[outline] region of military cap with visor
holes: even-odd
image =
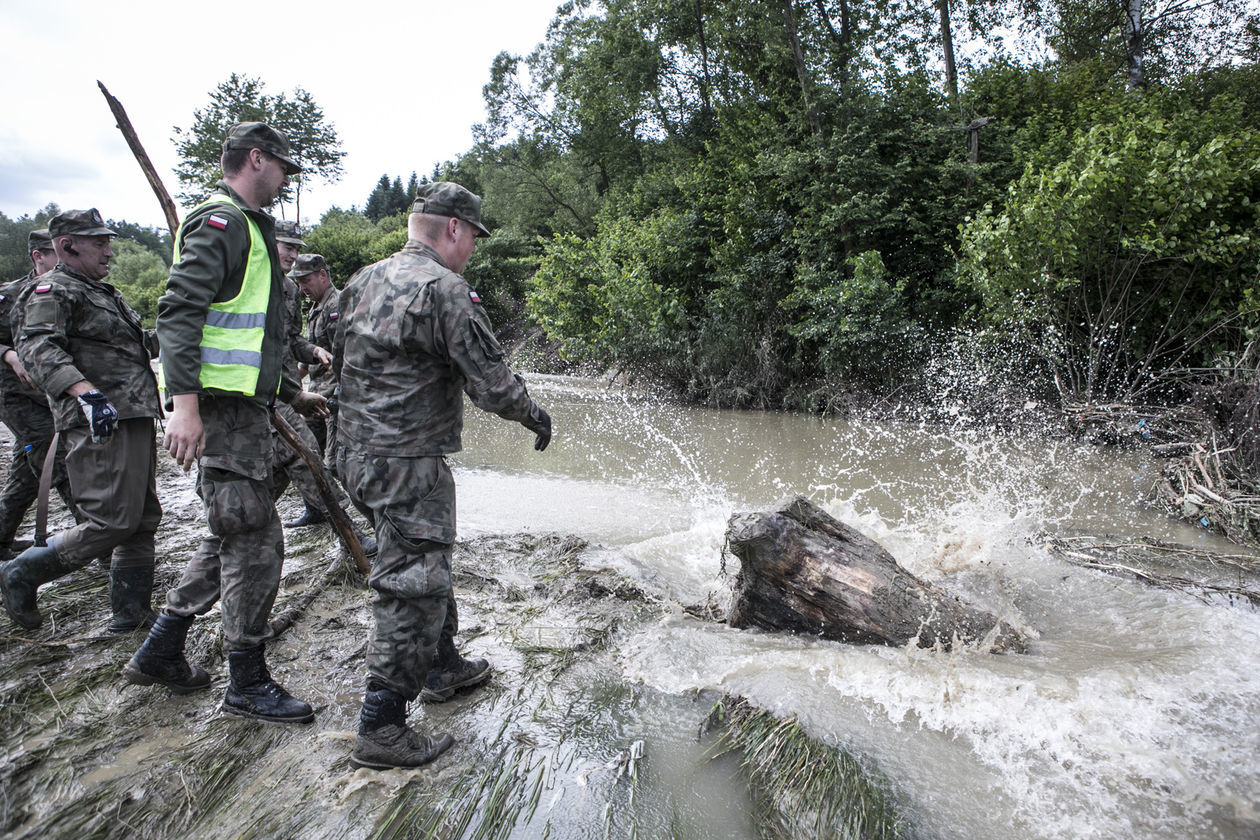
[[[457,218],[475,227],[478,231],[477,236],[484,237],[492,235],[481,222],[481,198],[460,185],[450,182],[435,182],[419,186],[411,212]]]
[[[235,149],[259,149],[277,158],[284,164],[286,175],[295,175],[301,172],[303,168],[290,157],[290,144],[280,132],[263,122],[243,122],[229,128],[223,146],[223,152]]]
[[[283,242],[295,245],[300,247],[304,247],[305,243],[301,238],[300,230],[296,222],[288,220],[280,220],[275,222],[275,238],[277,242]]]
[[[52,237],[48,229],[37,229],[29,232],[27,243],[27,252],[28,254],[37,250],[42,251],[49,251],[54,250]]]
[[[96,207],[86,210],[73,210],[64,212],[53,218],[49,224],[49,234],[54,239],[67,235],[82,236],[118,236],[117,232],[107,227]]]
[[[289,276],[294,279],[315,273],[321,270],[327,270],[327,264],[324,257],[318,254],[304,254],[297,257],[293,267],[289,272]]]

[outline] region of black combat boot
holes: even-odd
[[[327,516],[324,511],[311,506],[308,502],[302,515],[294,520],[288,521],[283,523],[284,527],[294,528],[320,524],[327,522]]]
[[[137,629],[151,627],[156,619],[151,603],[154,579],[154,565],[149,565],[111,567],[109,593],[113,619],[107,629],[109,633],[118,634],[129,633]]]
[[[359,729],[351,759],[356,766],[379,770],[416,767],[429,763],[454,744],[454,739],[447,733],[431,736],[419,734],[406,724],[406,699],[401,695],[370,682],[364,697]]]
[[[374,537],[359,530],[357,526],[353,526],[353,532],[358,539],[365,556],[372,557],[377,554],[377,541]]]
[[[188,631],[194,620],[192,616],[183,617],[170,615],[164,612],[158,615],[145,641],[123,669],[123,675],[127,682],[136,685],[151,685],[157,683],[165,686],[175,694],[185,694],[210,686],[210,677],[207,672],[188,663],[184,655],[184,648]]]
[[[443,635],[439,641],[436,657],[426,677],[424,686],[421,692],[421,700],[430,703],[440,703],[451,699],[459,691],[477,686],[489,679],[493,670],[485,658],[469,659],[462,658],[455,646],[453,639]]]
[[[36,593],[39,586],[74,571],[79,566],[66,563],[57,551],[51,539],[46,546],[32,546],[13,559],[0,566],[0,587],[6,612],[13,621],[26,629],[36,629],[42,625],[42,617],[36,604]]]
[[[253,648],[229,651],[228,655],[230,679],[222,704],[223,711],[238,716],[283,723],[308,723],[314,720],[314,711],[310,705],[293,697],[271,678],[264,660],[264,648],[261,644]]]

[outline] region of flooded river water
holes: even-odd
[[[211,690],[183,697],[126,686],[118,675],[140,638],[106,636],[105,574],[93,566],[40,590],[45,627],[23,634],[0,618],[0,836],[22,839],[336,840],[674,838],[678,840],[743,840],[811,834],[773,831],[734,754],[718,758],[713,736],[698,734],[717,701],[730,694],[801,726],[814,741],[842,749],[888,781],[904,837],[916,840],[1171,840],[1260,837],[1260,609],[1074,566],[1045,547],[1058,534],[1153,537],[1210,551],[1244,552],[1146,504],[1161,465],[1145,456],[1048,438],[766,413],[686,409],[581,379],[535,376],[529,388],[555,419],[553,444],[538,454],[527,430],[468,408],[463,452],[454,457],[460,537],[453,562],[464,650],[495,663],[494,680],[455,703],[412,708],[410,720],[426,731],[450,731],[457,745],[433,764],[415,771],[358,771],[348,763],[362,693],[371,597],[360,575],[344,572],[327,528],[290,529],[278,612],[291,612],[292,624],[267,648],[274,675],[318,712],[312,726],[284,727],[232,718],[217,710],[226,677],[216,612],[194,623],[187,653],[215,679]],[[739,560],[722,554],[730,514],[765,507],[799,494],[880,543],[911,572],[1019,629],[1030,639],[1027,653],[1004,655],[851,645],[780,633],[732,630],[689,606],[726,606]],[[165,512],[159,535],[159,595],[176,580],[204,528],[192,481],[162,455],[157,480]],[[302,509],[292,492],[281,501],[282,517]]]
[[[621,639],[615,659],[624,677],[673,696],[713,690],[742,695],[768,711],[797,718],[811,735],[858,755],[888,776],[913,836],[965,840],[1021,838],[1239,838],[1260,836],[1260,612],[1247,605],[1205,600],[1069,565],[1044,549],[1042,535],[1080,532],[1153,537],[1214,550],[1240,551],[1145,504],[1160,465],[1143,456],[1034,436],[994,437],[985,433],[848,422],[782,414],[687,409],[636,399],[585,380],[534,377],[530,390],[554,415],[555,441],[545,453],[534,453],[521,431],[471,409],[457,470],[461,537],[518,530],[575,534],[605,549],[607,563],[680,604],[728,599],[731,580],[721,575],[723,534],[729,515],[800,493],[878,541],[912,572],[1016,625],[1032,639],[1027,655],[1002,655],[863,647],[774,634],[742,632],[676,615]],[[742,837],[746,827],[682,768],[668,765],[690,759],[649,743],[647,759],[659,783],[678,793],[695,784],[695,807],[714,837]],[[660,745],[672,739],[668,716],[656,727]]]

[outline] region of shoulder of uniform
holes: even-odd
[[[204,203],[195,208],[186,218],[184,223],[185,229],[210,229],[222,231],[228,231],[238,226],[242,228],[247,225],[247,220],[243,210],[231,201],[227,200]]]
[[[28,288],[31,296],[39,296],[61,292],[66,290],[68,285],[72,285],[80,282],[75,278],[54,270],[38,277],[33,280]]]

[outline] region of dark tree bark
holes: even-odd
[[[728,522],[727,539],[731,550],[741,561],[734,598],[726,622],[736,628],[756,627],[810,634],[845,642],[902,646],[915,639],[919,647],[988,643],[994,651],[1022,651],[1025,643],[1018,633],[989,613],[975,609],[906,571],[877,543],[831,517],[801,497],[764,512],[736,513]]]
[[[941,34],[943,58],[946,77],[946,86],[951,106],[958,112],[959,106],[959,95],[956,64],[953,44],[949,0],[938,0],[938,8]]]
[[[1125,18],[1125,36],[1128,58],[1127,89],[1131,91],[1140,90],[1144,85],[1143,69],[1144,61],[1144,36],[1142,18],[1142,5],[1141,0],[1127,0]]]
[[[784,19],[784,27],[792,54],[794,65],[802,91],[802,95],[812,135],[816,138],[822,135],[821,122],[812,92],[812,81],[804,57],[798,30],[794,4],[794,0],[781,0],[781,8]]]

